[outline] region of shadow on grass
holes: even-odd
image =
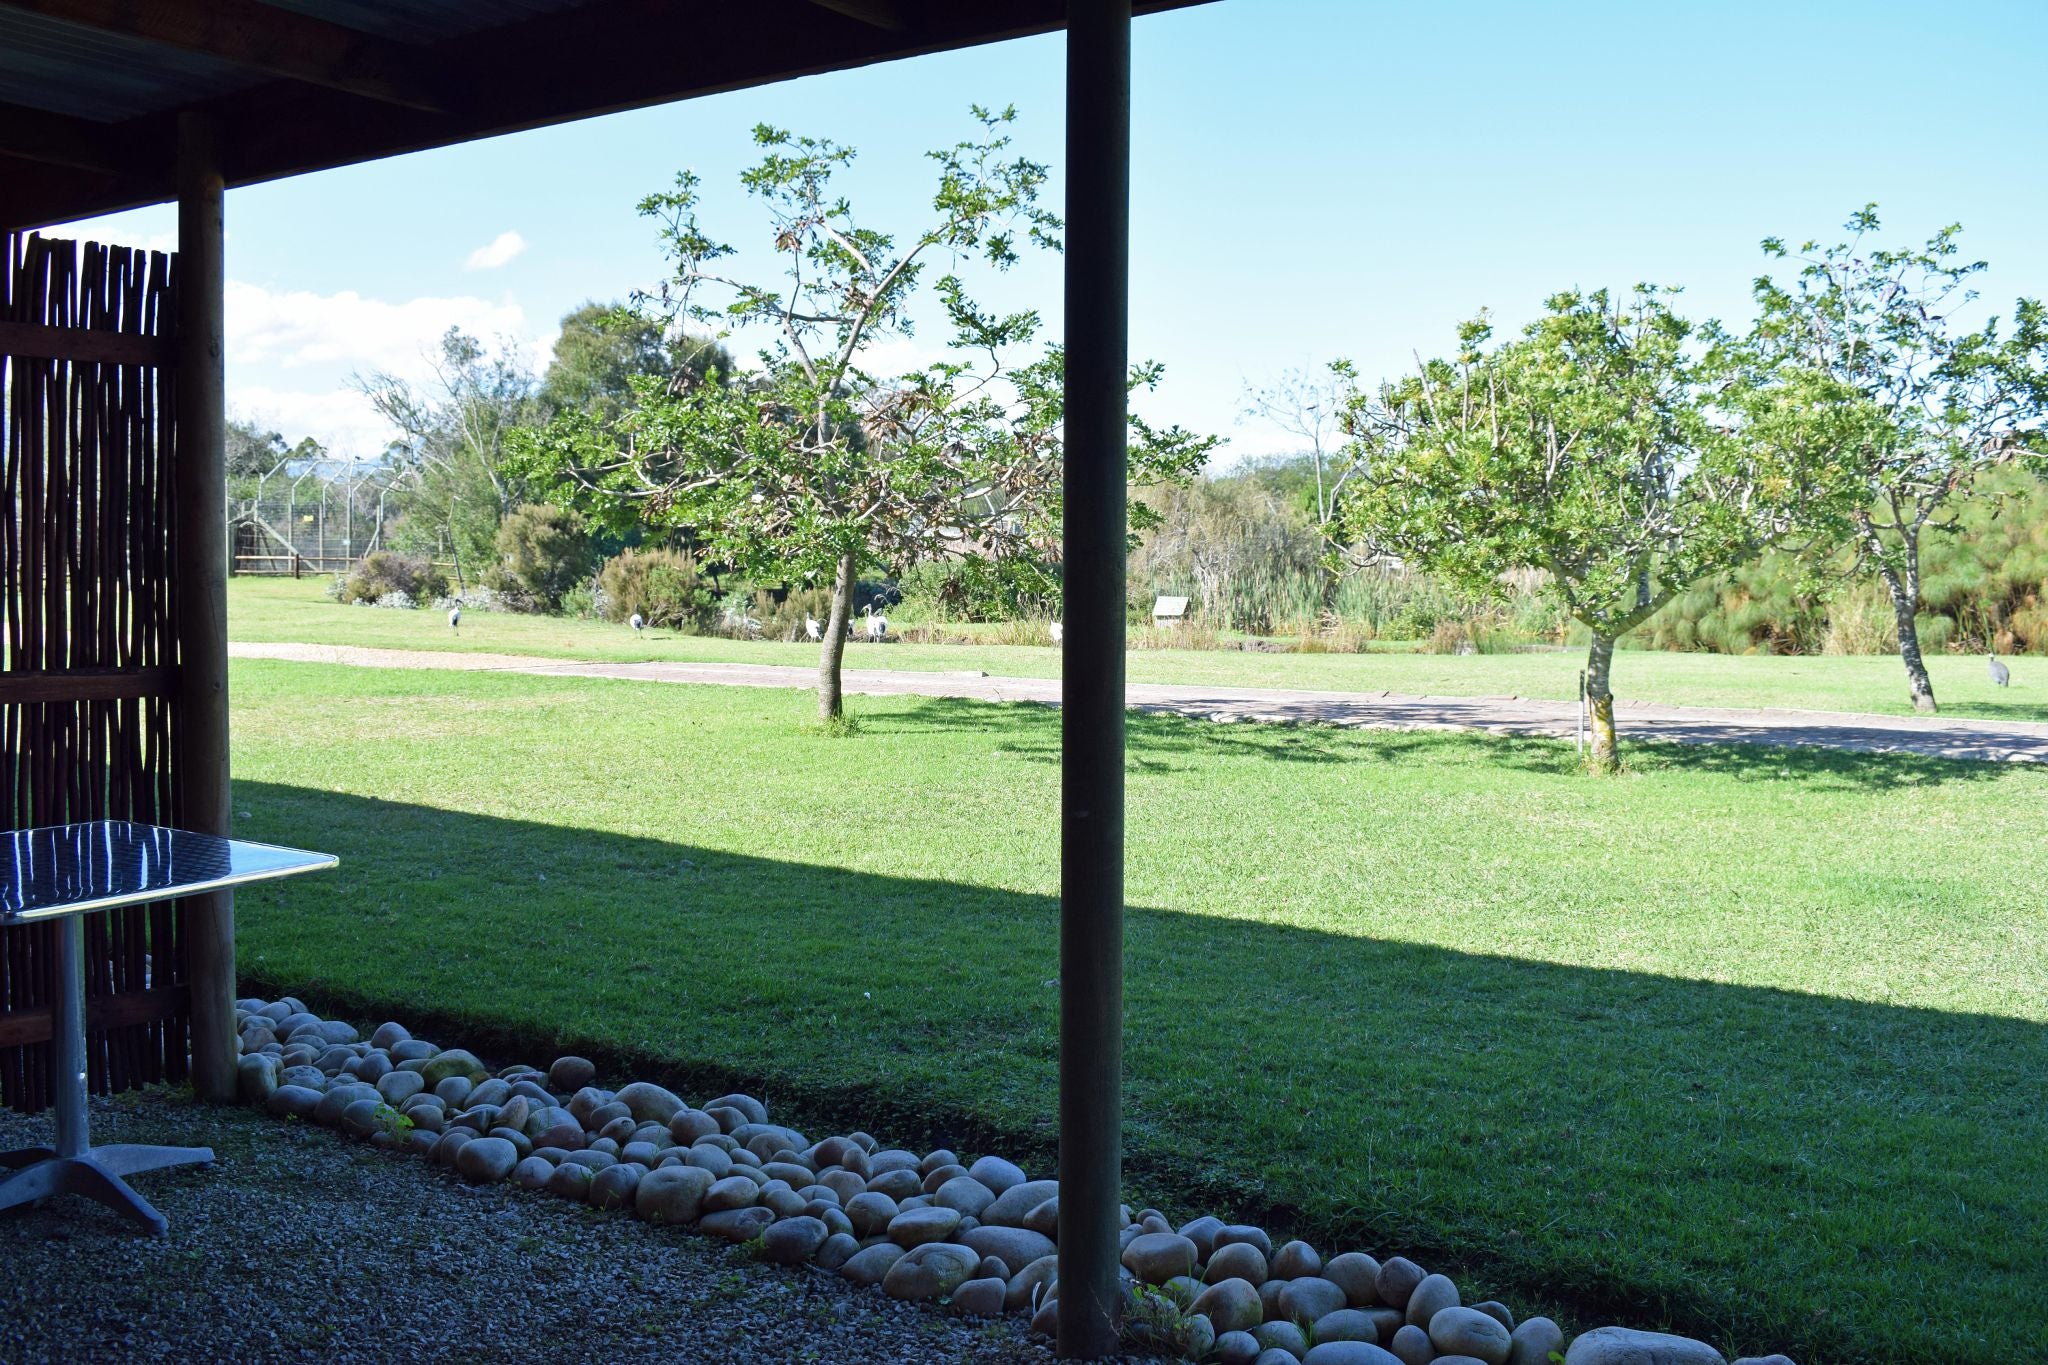
[[[2018,1360],[2048,1352],[2048,1125],[2038,1102],[2048,1031],[2034,1024],[1621,971],[1587,969],[1136,907],[1127,920],[1128,1183],[1144,1200],[1262,1220],[1336,1246],[1443,1259],[1468,1289],[1584,1320],[1615,1319],[1828,1360]],[[763,1094],[799,1126],[869,1129],[892,1141],[1004,1152],[1046,1171],[1054,1158],[1057,906],[1052,899],[959,882],[893,877],[284,786],[238,782],[239,833],[339,852],[339,872],[239,895],[244,984],[373,1020],[396,1015],[427,1036],[542,1065],[560,1050],[590,1054],[610,1073],[664,1079],[697,1098],[738,1085]],[[1242,742],[1223,727],[1145,721],[1132,727],[1141,744]]]
[[[1447,750],[1470,751],[1471,731],[1358,729],[1339,725],[1218,722],[1163,713],[1134,711],[1127,716],[1128,767],[1135,772],[1169,772],[1196,758],[1240,757],[1295,764],[1439,762]],[[1692,771],[1743,780],[1879,792],[1998,780],[2009,775],[2011,764],[1843,749],[1749,743],[1698,744],[1624,739],[1623,761],[1639,772]],[[1025,702],[993,709],[988,703],[909,697],[888,712],[862,716],[863,727],[878,733],[1002,732],[998,750],[1038,763],[1057,766],[1061,755],[1058,714]],[[1582,759],[1569,739],[1483,734],[1487,760],[1505,768],[1569,776],[1583,770]]]

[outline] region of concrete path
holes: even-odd
[[[1623,701],[1617,707],[1617,725],[1625,738],[1703,744],[1802,745],[1881,753],[1894,752],[1957,759],[2048,763],[2048,723],[1900,717],[1796,710],[1696,708]],[[1126,691],[1132,708],[1219,721],[1328,724],[1364,728],[1458,730],[1571,739],[1576,725],[1575,703],[1503,696],[1452,697],[1191,685],[1131,684]],[[810,667],[724,663],[588,662],[500,654],[397,650],[288,643],[233,643],[230,656],[375,667],[488,671],[659,682],[804,689],[815,687],[816,671]],[[975,671],[948,673],[847,669],[842,677],[848,694],[905,695],[1058,705],[1059,680],[989,676]]]

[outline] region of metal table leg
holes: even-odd
[[[151,1205],[124,1182],[123,1176],[156,1169],[213,1162],[211,1148],[179,1148],[119,1143],[95,1149],[90,1146],[87,1107],[83,966],[83,924],[78,915],[64,917],[58,931],[59,1005],[52,1036],[57,1075],[55,1102],[56,1144],[0,1154],[0,1169],[13,1168],[13,1173],[0,1180],[0,1210],[66,1193],[89,1197],[149,1227],[157,1236],[167,1233],[167,1223]]]

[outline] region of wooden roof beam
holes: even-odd
[[[809,0],[813,5],[853,19],[875,28],[890,32],[902,32],[910,26],[902,0]]]
[[[341,26],[251,0],[0,0],[0,6],[202,55],[281,78],[340,91],[363,98],[430,113],[446,111],[416,53],[402,46]]]
[[[0,103],[0,155],[78,170],[115,174],[131,168],[135,159],[109,125],[9,103]]]

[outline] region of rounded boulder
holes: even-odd
[[[501,1138],[483,1137],[463,1143],[455,1153],[454,1166],[458,1174],[472,1183],[497,1183],[509,1176],[520,1160],[518,1150],[511,1142]]]
[[[969,1247],[945,1242],[933,1242],[916,1246],[892,1264],[882,1280],[883,1291],[894,1298],[907,1301],[924,1301],[946,1297],[973,1276],[981,1258]]]
[[[1724,1357],[1714,1348],[1696,1340],[1670,1335],[1611,1326],[1596,1329],[1577,1337],[1566,1354],[1566,1365],[1726,1365]]]
[[[1440,1355],[1465,1355],[1481,1360],[1487,1365],[1506,1365],[1511,1347],[1509,1330],[1494,1318],[1473,1308],[1454,1306],[1442,1309],[1432,1316],[1427,1328],[1431,1342]]]
[[[1124,1248],[1121,1259],[1124,1266],[1141,1281],[1153,1285],[1162,1285],[1177,1276],[1191,1274],[1199,1260],[1195,1244],[1189,1239],[1173,1232],[1154,1232],[1138,1235]]]

